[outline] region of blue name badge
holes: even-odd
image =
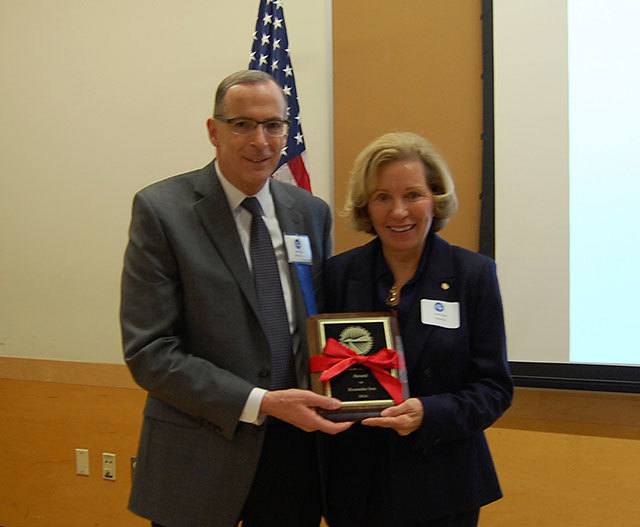
[[[296,271],[301,288],[308,317],[317,313],[317,304],[315,296],[315,291],[313,283],[312,268],[312,252],[309,237],[306,235],[293,235],[285,234],[284,239],[289,263],[293,265]]]

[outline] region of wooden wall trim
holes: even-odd
[[[493,427],[500,428],[634,439],[640,439],[640,394],[629,394],[529,388],[516,388],[513,405]],[[0,357],[0,378],[78,385],[138,389],[125,365],[113,364]]]
[[[640,394],[633,394],[528,388],[516,388],[513,405],[494,426],[498,428],[503,428],[595,436],[634,439],[640,439]]]
[[[35,381],[94,386],[100,386],[120,388],[138,388],[125,365],[119,364],[96,363],[8,357],[0,357],[0,378],[20,380]]]

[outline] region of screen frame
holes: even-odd
[[[509,361],[515,386],[527,387],[632,393],[640,393],[640,367],[625,365],[564,363]],[[483,126],[482,183],[479,252],[495,259],[495,154],[494,131],[494,97],[493,0],[482,0],[483,115]]]

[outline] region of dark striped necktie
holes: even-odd
[[[249,197],[244,199],[241,206],[250,212],[252,216],[250,232],[250,253],[255,287],[263,326],[271,352],[271,389],[281,389],[295,387],[296,383],[288,318],[277,262],[270,235],[267,227],[262,218],[263,210],[256,197]]]

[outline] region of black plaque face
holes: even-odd
[[[391,347],[390,340],[390,332],[387,324],[382,320],[371,321],[359,320],[355,322],[331,321],[322,322],[321,329],[323,348],[329,338],[333,338],[359,355],[372,355],[382,348]],[[346,405],[351,402],[361,403],[372,402],[378,404],[389,401],[390,397],[367,367],[354,365],[329,381],[327,388],[327,395],[340,399]]]
[[[356,354],[362,356],[370,356],[385,348],[394,349],[398,355],[399,363],[398,369],[391,369],[388,373],[400,380],[404,399],[408,396],[408,390],[401,339],[397,330],[397,323],[395,317],[388,313],[336,313],[315,315],[309,318],[309,348],[311,356],[322,355],[329,339],[333,339]],[[312,389],[317,393],[339,399],[342,403],[342,409],[324,414],[328,418],[336,421],[347,420],[355,420],[378,415],[381,410],[395,404],[392,398],[366,365],[353,365],[325,382],[320,381],[320,372],[315,371],[311,373]]]

